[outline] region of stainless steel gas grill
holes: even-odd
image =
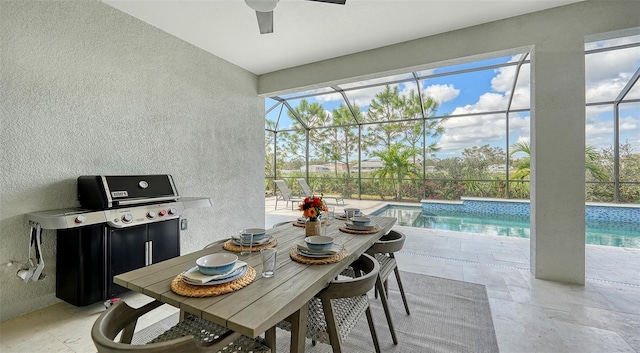
[[[56,274],[56,296],[72,305],[83,306],[110,299],[127,290],[113,283],[113,276],[180,255],[180,217],[185,209],[211,206],[211,199],[203,197],[180,197],[170,175],[139,175],[135,176],[80,176],[77,181],[78,198],[81,208],[46,211],[27,214],[26,218],[33,227],[37,224],[41,229],[57,229]]]

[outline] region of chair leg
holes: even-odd
[[[381,353],[380,348],[373,320],[372,314],[369,306],[368,308],[367,306],[366,313],[367,319],[369,326],[376,353]]]
[[[376,292],[380,292],[381,301],[382,303],[386,318],[392,338],[394,345],[398,344],[397,338],[390,311],[386,294],[382,288],[382,282],[379,276],[376,282]]]
[[[410,315],[410,313],[407,300],[405,294],[401,280],[398,268],[396,267],[394,270],[395,275],[398,285],[402,298],[405,308],[407,315]]]

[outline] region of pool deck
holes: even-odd
[[[526,270],[530,270],[530,262],[529,239],[495,236],[400,226],[396,225],[393,229],[398,229],[405,233],[408,238],[403,253],[428,258],[470,262],[488,266],[508,267]],[[586,244],[586,278],[595,280],[624,283],[640,286],[640,249],[592,245]],[[300,216],[301,211],[290,211],[280,200],[276,211],[274,197],[268,197],[265,202],[265,223],[267,228],[276,223],[294,219]],[[389,204],[405,206],[421,206],[420,203],[401,203],[389,201],[375,201],[346,199],[346,205],[335,206],[330,200],[328,206],[336,207],[336,211],[340,211],[345,207],[359,207],[366,215]],[[463,279],[458,272],[455,279]],[[425,236],[430,240],[425,242]]]
[[[396,230],[403,232],[408,237],[403,250],[396,254],[400,270],[482,284],[486,287],[499,346],[501,352],[640,352],[640,249],[623,248],[595,245],[586,245],[586,282],[584,286],[566,284],[536,279],[530,271],[530,239],[503,237],[399,226],[394,226]],[[265,199],[265,223],[268,228],[278,222],[299,218],[300,212],[280,204],[276,211],[274,197]],[[364,201],[347,199],[345,205],[336,206],[336,210],[340,211],[345,207],[358,207],[365,213],[370,213],[389,204],[402,204],[388,201]],[[391,293],[390,298],[392,306],[400,305],[398,296]],[[403,203],[408,206],[419,206],[419,203]]]

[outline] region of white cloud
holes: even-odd
[[[344,102],[342,95],[339,93],[333,93],[329,94],[326,94],[315,96],[315,99],[319,102],[338,102],[336,101]]]
[[[370,105],[371,101],[380,91],[384,89],[384,86],[379,86],[373,87],[368,88],[349,91],[347,92],[347,96],[351,103],[356,105],[361,108]]]
[[[456,88],[451,84],[436,84],[427,86],[424,90],[426,96],[431,97],[439,103],[449,102],[459,96],[460,90]]]
[[[510,67],[505,67],[494,70],[498,73],[491,81],[492,89],[498,92],[509,93],[511,90],[513,85],[514,77],[516,73],[516,66],[508,66]]]
[[[499,141],[504,138],[505,132],[505,116],[501,114],[497,115],[488,115],[450,118],[442,124],[445,130],[445,132],[438,143],[438,145],[443,153],[456,151],[458,152],[467,147],[484,145]]]
[[[506,114],[494,114],[454,118],[451,118],[444,123],[445,130],[438,144],[443,156],[459,155],[461,150],[468,147],[486,145],[498,145],[504,141],[506,130]],[[506,67],[495,70],[496,74],[491,82],[493,92],[488,92],[481,95],[476,103],[458,107],[452,111],[452,115],[476,113],[506,109],[510,93],[513,86],[513,81],[516,71],[515,67]],[[520,79],[517,84],[512,107],[517,108],[529,107],[529,65],[524,65],[521,69]],[[510,135],[515,135],[519,137],[528,139],[530,128],[529,115],[523,116],[516,114],[510,114]],[[506,151],[506,146],[501,146]]]
[[[589,54],[585,56],[586,98],[588,102],[613,100],[618,96],[640,64],[640,47],[631,47],[623,49]],[[635,37],[621,38],[610,41],[612,45],[621,45],[638,42],[640,35]],[[588,43],[585,48],[601,47],[602,43]]]

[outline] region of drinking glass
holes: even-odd
[[[347,221],[351,220],[352,217],[354,217],[354,211],[351,209],[346,209],[345,212],[346,219]]]
[[[329,226],[329,220],[327,219],[324,223],[320,224],[321,229],[320,230],[320,235],[327,235],[327,229]]]
[[[327,210],[328,208],[327,214],[328,220],[333,220],[335,216],[335,207],[328,207]]]
[[[268,248],[260,250],[262,258],[262,263],[263,267],[262,276],[268,278],[274,276],[276,265],[276,258],[277,250],[274,248]]]
[[[247,255],[251,254],[252,250],[253,238],[253,233],[246,233],[240,232],[240,255]]]

